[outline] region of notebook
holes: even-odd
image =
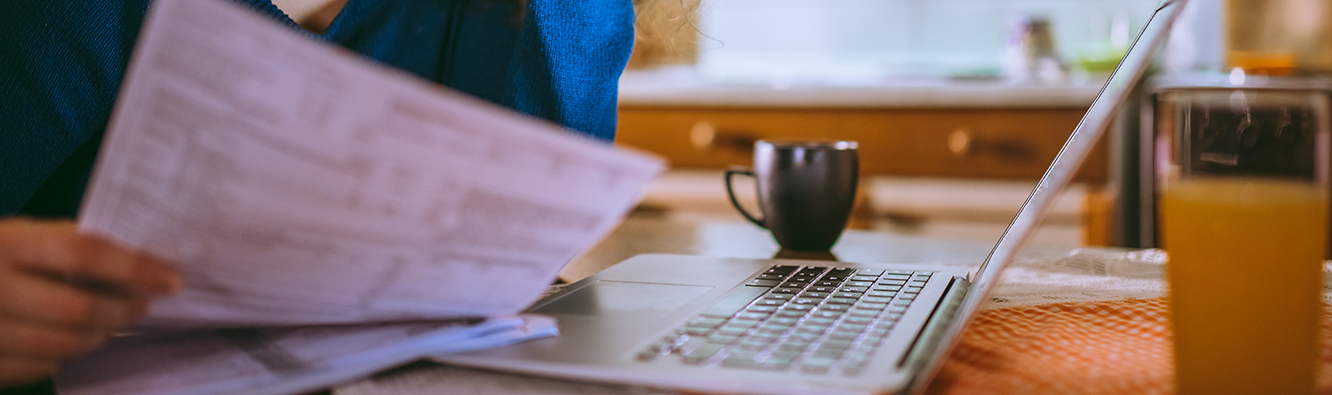
[[[559,322],[561,336],[498,349],[438,357],[445,363],[566,378],[592,380],[714,393],[809,394],[922,393],[1004,270],[1013,260],[1108,126],[1134,86],[1140,80],[1185,1],[1163,1],[985,261],[974,274],[958,267],[785,260],[734,259],[670,255],[644,255],[630,259],[538,301],[527,312],[552,316]]]

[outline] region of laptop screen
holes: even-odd
[[[1151,59],[1165,40],[1170,27],[1183,7],[1185,0],[1165,0],[1156,10],[1056,157],[983,264],[971,277],[972,286],[962,303],[955,319],[949,326],[938,349],[930,356],[925,369],[913,385],[924,385],[931,378],[966,326],[999,277],[1000,272],[1012,262],[1051,208],[1059,193],[1067,186],[1090,152],[1093,146],[1103,135],[1133,88],[1145,73]]]

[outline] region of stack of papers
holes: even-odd
[[[150,334],[124,338],[63,370],[56,382],[62,393],[114,393],[113,386],[144,394],[147,382],[180,380],[171,393],[233,393],[261,382],[284,391],[364,373],[425,354],[491,346],[552,332],[549,324],[530,317],[468,321],[479,317],[512,317],[538,298],[565,264],[610,232],[641,197],[644,185],[664,169],[660,160],[620,150],[364,60],[342,50],[309,39],[237,5],[221,0],[158,0],[145,23],[81,213],[80,229],[177,263],[187,287],[178,295],[158,300],[137,331]],[[282,329],[216,329],[286,327]]]
[[[432,355],[497,347],[532,338],[555,335],[555,322],[550,318],[530,315],[521,317],[400,324],[375,324],[255,329],[247,328],[136,335],[116,338],[94,354],[64,366],[56,381],[62,395],[124,395],[231,394],[242,395],[289,394],[313,391]]]

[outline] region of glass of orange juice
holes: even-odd
[[[1325,93],[1306,89],[1215,85],[1160,90],[1157,103],[1156,174],[1162,245],[1168,254],[1169,312],[1174,334],[1177,387],[1179,394],[1313,394],[1323,259],[1328,255],[1328,100]]]

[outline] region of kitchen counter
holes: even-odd
[[[1084,109],[1089,107],[1103,84],[1104,78],[1070,78],[1070,82],[1057,84],[1014,83],[998,79],[956,79],[932,76],[899,77],[851,84],[776,82],[766,85],[711,82],[691,67],[676,66],[647,70],[627,70],[621,78],[618,101],[622,107],[713,107],[774,108],[978,108]]]

